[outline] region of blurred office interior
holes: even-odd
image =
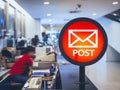
[[[53,60],[53,62],[58,64],[58,72],[60,76],[60,77],[56,75],[56,79],[57,78],[61,81],[56,89],[65,90],[79,90],[79,84],[77,83],[79,79],[79,67],[72,64],[63,58],[63,57],[59,49],[58,41],[59,37],[59,35],[64,25],[71,20],[75,18],[83,17],[87,17],[95,20],[101,24],[105,30],[107,34],[108,38],[108,47],[106,52],[104,56],[100,61],[95,64],[86,67],[86,79],[90,84],[86,85],[87,90],[95,90],[91,88],[94,88],[100,90],[120,90],[120,55],[120,37],[119,39],[120,33],[120,0],[0,0],[0,77],[1,83],[3,79],[5,79],[10,69],[14,64],[18,57],[24,53],[24,48],[28,46],[34,46],[36,49],[36,59],[38,55],[40,61],[41,60],[49,62]],[[13,55],[10,57],[5,57],[5,61],[3,63],[2,58],[3,58],[2,53],[3,50],[7,50]],[[38,64],[34,63],[35,67]],[[53,82],[57,84],[58,82]],[[29,90],[33,90],[35,89],[31,89]],[[93,85],[93,87],[90,86]],[[14,85],[13,88],[15,87]]]

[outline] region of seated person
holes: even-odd
[[[39,43],[39,39],[38,35],[35,35],[34,39],[33,37],[32,40],[32,45],[36,47]]]
[[[7,47],[13,47],[13,46],[14,40],[13,42],[14,39],[12,35],[11,37],[7,39]]]
[[[19,41],[17,46],[20,47],[24,47],[26,42],[25,40],[21,40],[20,43]]]
[[[2,82],[0,84],[0,90],[8,90],[4,88],[6,88],[6,87],[10,86],[10,82],[21,83],[24,85],[24,83],[28,80],[29,76],[28,73],[31,66],[32,68],[33,61],[32,57],[34,56],[35,52],[35,48],[34,47],[30,47],[30,46],[26,48],[26,54],[25,54],[20,58],[19,58],[13,66],[10,71],[10,76]],[[9,90],[11,90],[11,89],[7,89]]]
[[[12,58],[12,53],[8,50],[6,49],[8,48],[3,48],[2,53],[1,51],[2,55],[3,56],[8,58]]]

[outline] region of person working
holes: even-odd
[[[10,72],[11,78],[12,76],[12,81],[19,83],[25,83],[28,78],[28,74],[30,67],[32,67],[33,62],[32,57],[34,56],[35,52],[35,48],[34,47],[30,47],[30,46],[26,48],[26,53],[19,59],[18,59],[11,69]]]
[[[48,35],[44,32],[42,32],[43,43],[46,45],[48,45]]]
[[[10,71],[10,76],[2,82],[0,84],[0,90],[12,90],[10,88],[10,84],[11,82],[18,83],[22,83],[24,86],[24,83],[28,80],[29,76],[28,73],[31,66],[32,68],[33,61],[32,57],[34,57],[35,52],[35,48],[34,47],[30,47],[30,46],[26,48],[26,52],[22,57],[17,60],[13,66]],[[5,89],[8,88],[9,85],[9,89]]]
[[[38,35],[35,35],[34,39],[33,37],[32,40],[32,45],[36,47],[39,43],[39,39]]]
[[[2,49],[2,53],[1,51],[3,57],[12,58],[12,54],[6,47]]]

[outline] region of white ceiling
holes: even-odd
[[[82,17],[87,17],[92,18],[94,19],[105,15],[114,11],[118,9],[120,9],[120,1],[120,0],[16,0],[27,12],[35,18],[41,18],[41,23],[44,24],[63,24],[67,22],[73,18]],[[75,10],[76,7],[77,9],[77,4],[81,4],[82,5],[80,9],[78,9],[82,12],[75,14],[75,13],[70,14],[69,11],[74,10]],[[49,1],[51,3],[48,5],[44,5],[43,2],[45,1]],[[115,1],[118,1],[119,3],[119,4],[115,5],[114,5],[111,3]],[[48,13],[52,14],[52,16],[48,17],[47,14]],[[98,14],[95,16],[91,15],[94,13]]]

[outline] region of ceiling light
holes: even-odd
[[[49,21],[50,22],[52,22],[51,18]]]
[[[53,24],[50,24],[51,27],[53,27]]]
[[[117,14],[115,13],[112,14],[115,16],[117,16]]]
[[[47,16],[51,16],[50,12],[49,14],[48,12]]]
[[[45,4],[43,5],[49,5],[51,3],[47,1],[43,3]]]
[[[95,16],[98,14],[94,13],[91,15]]]
[[[117,5],[119,3],[117,1],[112,3],[113,5]]]
[[[48,24],[53,25],[52,21],[51,23]]]

